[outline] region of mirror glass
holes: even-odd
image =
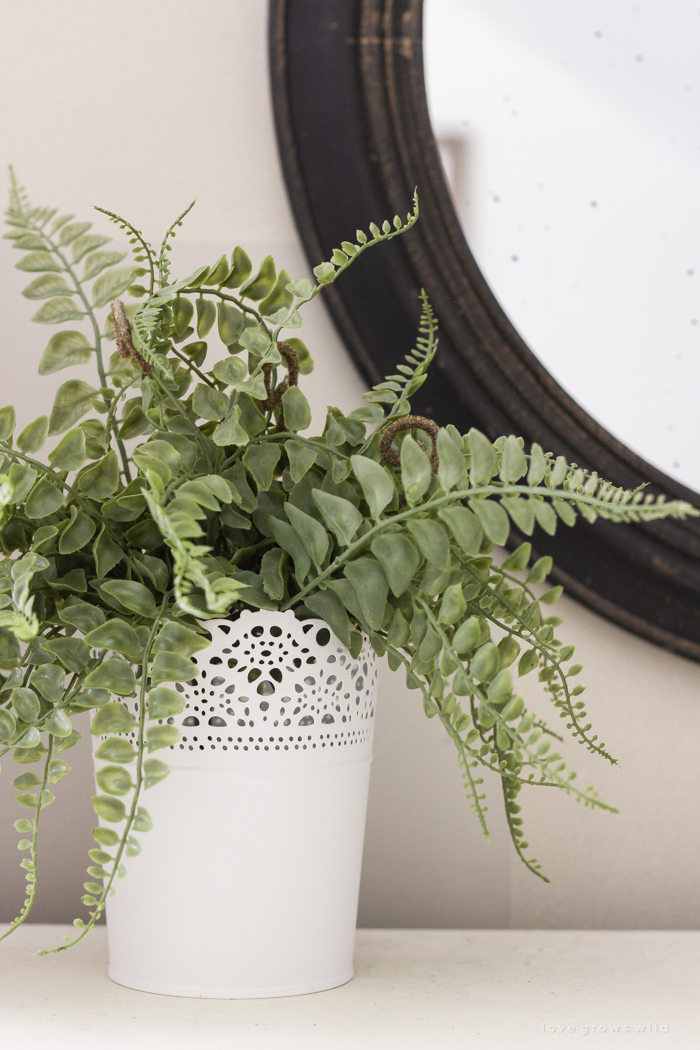
[[[700,9],[695,0],[442,0],[426,0],[424,29],[426,80],[431,119],[458,214],[473,253],[496,298],[535,354],[570,395],[609,431],[646,460],[700,492],[698,391],[700,386]]]

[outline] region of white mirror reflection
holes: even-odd
[[[696,491],[700,491],[698,391],[700,380],[700,6],[689,0],[470,0],[425,0],[425,64],[431,119],[462,225],[480,268],[503,309],[544,366],[586,411],[635,452]]]

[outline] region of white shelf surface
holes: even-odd
[[[4,1050],[88,1050],[162,1050],[303,1050],[469,1050],[473,1047],[501,1050],[575,1046],[608,1047],[660,1046],[675,1050],[696,1050],[700,1045],[700,931],[358,930],[355,979],[340,988],[310,995],[264,1000],[200,1000],[141,993],[116,985],[107,978],[106,930],[100,927],[76,948],[56,956],[38,957],[36,951],[59,944],[71,927],[27,924],[0,945],[0,1044]]]

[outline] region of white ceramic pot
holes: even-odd
[[[173,995],[220,998],[272,997],[314,992],[343,984],[353,977],[353,950],[373,737],[377,671],[375,656],[368,644],[356,661],[321,620],[297,621],[292,613],[244,612],[237,621],[210,620],[213,644],[194,658],[200,669],[200,678],[181,687],[188,706],[174,721],[183,729],[182,741],[161,755],[172,767],[171,775],[141,798],[153,817],[153,830],[142,836],[143,853],[127,861],[128,873],[107,905],[110,976],[117,983],[141,990]]]

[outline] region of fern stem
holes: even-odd
[[[283,431],[265,434],[260,437],[251,438],[245,446],[241,446],[234,454],[226,459],[220,469],[224,470],[232,465],[242,457],[248,447],[273,441],[286,441],[292,439],[317,448],[341,459],[350,460],[350,455],[340,451],[334,446],[329,445],[321,439],[307,438],[296,432]]]
[[[480,796],[478,792],[478,786],[472,774],[470,762],[464,750],[464,747],[458,747],[458,759],[463,771],[463,777],[467,782],[467,795],[473,812],[476,816],[482,831],[483,836],[489,840],[491,836],[487,824],[483,807],[481,805],[481,800],[484,796]]]
[[[43,795],[47,785],[49,768],[49,764],[51,760],[54,742],[54,737],[49,733],[49,741],[44,766],[43,777],[37,800],[33,823],[30,857],[33,867],[31,873],[35,877],[27,882],[27,899],[18,916],[13,921],[4,934],[0,935],[0,942],[16,930],[28,917],[35,901],[38,878],[37,851],[38,831],[39,819],[42,808]]]
[[[544,497],[550,499],[562,499],[587,505],[594,509],[602,508],[606,510],[616,507],[622,511],[626,510],[639,512],[642,508],[638,506],[632,507],[622,503],[610,504],[591,496],[557,489],[551,490],[543,486],[514,485],[490,485],[450,492],[433,498],[399,513],[381,520],[359,539],[350,544],[329,566],[297,594],[279,608],[284,611],[302,600],[313,589],[335,572],[386,527],[403,521],[439,506],[477,497],[497,494],[501,496],[514,495],[527,495]],[[700,516],[700,511],[683,501],[677,501],[677,516]],[[664,504],[666,511],[673,504]],[[624,520],[624,514],[620,514],[620,520]]]
[[[202,380],[205,384],[214,389],[219,389],[214,382],[205,375],[187,356],[183,354],[173,345],[170,350],[191,370],[195,372]]]
[[[116,414],[118,406],[125,396],[135,383],[139,381],[143,376],[139,375],[131,379],[126,385],[121,387],[115,394],[115,396],[108,405],[107,420],[112,422],[116,431],[118,425],[116,419]]]
[[[146,692],[148,680],[148,669],[151,652],[155,637],[166,610],[168,600],[166,595],[157,613],[150,631],[148,640],[144,649],[141,671],[139,702],[138,749],[136,764],[136,780],[133,797],[125,828],[112,864],[112,870],[97,904],[90,914],[90,920],[81,930],[80,934],[70,942],[52,949],[41,951],[39,955],[49,955],[64,951],[81,941],[92,928],[104,909],[115,878],[135,819],[143,781],[143,762],[145,742],[146,704]]]
[[[501,783],[504,801],[504,807],[511,840],[518,856],[527,869],[546,883],[550,883],[551,880],[540,871],[536,862],[525,857],[521,843],[521,836],[517,834],[516,827],[513,823],[513,815],[509,805],[508,788],[510,778],[502,777]]]
[[[70,484],[60,478],[59,474],[51,468],[16,449],[10,448],[6,441],[0,442],[4,449],[4,455],[24,462],[36,468],[59,489],[66,490],[87,515],[93,518],[101,524],[104,524],[104,519],[94,511],[90,507]]]
[[[231,302],[238,306],[242,311],[250,314],[255,317],[257,321],[267,329],[262,316],[252,307],[246,305],[243,300],[237,297],[223,292],[219,289],[195,287],[187,287],[180,290],[180,294],[184,295],[188,294],[193,295],[212,295],[217,297],[224,301]]]
[[[188,423],[205,456],[210,472],[214,471],[214,466],[207,443],[191,413],[188,413],[183,407],[180,401],[174,397],[158,374],[154,372],[152,377],[166,396],[172,403],[175,408],[179,413]]]
[[[125,219],[117,214],[99,206],[92,206],[98,211],[106,216],[118,225],[121,224],[123,228],[127,229],[138,242],[146,255],[150,270],[149,297],[153,296],[155,287],[155,268],[154,253],[150,244],[146,241],[141,232]]]
[[[589,751],[599,754],[615,766],[618,762],[600,745],[591,740],[581,726],[573,706],[565,674],[557,657],[557,650],[540,639],[536,630],[528,625],[515,607],[503,595],[498,595],[493,587],[481,579],[468,563],[463,563],[474,579],[483,585],[494,597],[519,623],[523,632],[527,632],[527,642],[547,659],[549,659],[555,668],[564,692],[564,708],[573,723],[574,735],[584,741]],[[513,630],[490,612],[480,609],[480,613],[488,620],[511,635],[515,634],[525,640],[524,635]]]
[[[195,205],[196,200],[193,200],[175,220],[168,229],[163,237],[157,262],[158,274],[158,281],[159,289],[163,288],[167,279],[170,267],[167,255],[168,241],[170,238],[175,236],[175,228],[180,225],[186,216]],[[153,286],[152,284],[150,294],[153,295]]]
[[[539,770],[543,779],[536,786],[554,787],[576,796],[579,801],[589,799],[585,792],[580,791],[557,774],[547,770],[547,761],[533,753],[519,734],[504,721],[500,713],[489,701],[482,688],[470,679],[475,696],[486,706],[495,723],[505,732],[513,745],[524,751],[528,758],[528,765]],[[431,607],[423,599],[419,599],[418,603],[426,614],[431,626],[440,636],[444,648],[458,664],[462,664],[460,657],[454,650],[444,629],[435,616]],[[496,747],[492,747],[479,724],[472,705],[472,715],[473,721],[484,743],[488,744],[493,753],[501,754]],[[477,753],[473,751],[473,757],[490,770],[504,776],[499,769],[494,767]],[[507,774],[515,783],[531,785],[532,781],[520,777],[518,773],[511,772]],[[455,728],[451,734],[455,740],[459,740],[461,747],[466,746]],[[599,807],[614,812],[614,808],[599,802],[594,802]],[[445,722],[441,715],[441,719],[447,728],[451,721]],[[600,752],[606,757],[605,752]]]
[[[82,672],[76,672],[68,687],[64,692],[62,700],[41,715],[34,724],[37,729],[41,730],[43,726],[52,716],[55,711],[62,710],[69,706],[79,691],[88,671]],[[13,742],[0,749],[0,758],[19,745]],[[29,664],[23,685],[27,685],[29,675],[34,670],[34,666]],[[98,658],[95,667],[100,666],[106,655],[106,649]],[[57,628],[53,633],[48,635],[49,638],[55,636],[60,632]]]

